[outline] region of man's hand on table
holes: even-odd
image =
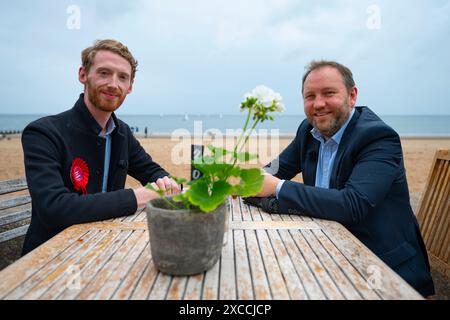
[[[274,196],[276,192],[276,188],[280,180],[280,179],[268,173],[264,173],[264,179],[263,186],[261,190],[255,197],[265,197]]]
[[[160,190],[164,190],[167,197],[172,195],[179,194],[181,189],[177,182],[170,178],[166,176],[162,178],[160,178],[151,184],[154,188]],[[139,188],[133,189],[137,202],[137,207],[142,208],[146,206],[147,202],[151,200],[159,197],[158,193],[149,189],[145,187],[141,187]]]
[[[279,178],[275,177],[268,173],[264,173],[264,179],[263,186],[260,192],[256,196],[252,197],[243,198],[244,202],[251,205],[258,207],[269,213],[275,214],[279,213],[279,208],[278,201],[275,196],[277,186],[280,180]]]

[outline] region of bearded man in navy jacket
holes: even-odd
[[[257,197],[277,197],[272,199],[269,207],[262,206],[269,211],[290,214],[297,213],[312,217],[333,220],[342,224],[353,234],[420,293],[425,296],[434,295],[434,286],[431,278],[427,253],[419,229],[417,221],[411,208],[400,139],[397,133],[387,125],[368,107],[355,107],[358,92],[354,82],[352,73],[347,67],[332,61],[314,61],[308,66],[303,78],[302,89],[306,119],[300,124],[295,138],[281,154],[265,168],[266,172],[263,188]],[[304,183],[289,181],[301,171]]]
[[[121,105],[127,95],[131,93],[137,66],[137,62],[126,46],[116,40],[101,40],[82,51],[82,65],[79,69],[78,76],[79,80],[84,86],[84,91],[72,109],[56,115],[42,118],[30,123],[25,129],[22,136],[26,176],[32,202],[32,219],[25,238],[22,254],[29,252],[64,229],[72,225],[133,214],[150,200],[160,195],[144,187],[132,189],[124,189],[127,173],[145,185],[152,181],[155,188],[165,190],[167,194],[178,193],[180,188],[164,169],[154,162],[133,135],[128,125],[117,118],[114,113]]]

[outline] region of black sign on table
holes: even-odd
[[[202,173],[192,165],[192,163],[194,160],[198,160],[202,158],[203,156],[204,146],[202,145],[191,145],[191,180],[195,180],[199,179],[202,175]]]

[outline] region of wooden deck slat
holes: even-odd
[[[237,205],[241,212],[242,220],[243,221],[251,221],[253,220],[247,205],[240,199],[239,199],[235,202],[237,202]]]
[[[239,201],[239,204],[243,219],[241,220],[246,221],[262,220],[258,211],[252,210],[253,206],[250,206],[243,202],[241,198]]]
[[[448,199],[448,193],[444,195],[443,189],[446,184],[446,181],[448,181],[449,170],[445,169],[449,165],[442,160],[439,160],[439,171],[435,173],[438,176],[436,185],[436,189],[431,191],[432,193],[432,199],[430,204],[429,202],[429,209],[427,214],[429,218],[427,225],[427,230],[425,234],[425,241],[428,245],[430,251],[434,251],[437,249],[433,243],[433,239],[436,239],[436,230],[439,225],[439,219],[442,215],[439,214],[443,203],[442,199],[445,195]]]
[[[450,162],[445,164],[445,172],[442,173],[445,174],[442,186],[439,192],[438,199],[439,203],[436,207],[435,227],[431,229],[433,229],[434,236],[428,241],[429,245],[429,250],[435,253],[439,256],[441,256],[440,252],[443,245],[450,246],[450,243],[445,243],[444,240],[445,235],[444,230],[449,226],[448,221],[446,225],[445,220],[448,219],[448,205],[450,202]],[[444,213],[447,209],[447,214]],[[447,198],[447,201],[443,200]]]
[[[149,263],[147,264],[143,274],[137,283],[130,299],[137,300],[143,300],[147,299],[156,278],[158,274],[158,272],[154,264],[149,258]],[[150,253],[148,257],[151,257]],[[150,247],[149,250],[150,252]]]
[[[22,178],[20,179],[16,179],[1,181],[0,184],[0,195],[4,194],[23,190],[27,189],[27,184],[26,179]]]
[[[0,210],[2,210],[19,206],[31,203],[31,197],[28,195],[24,196],[21,196],[15,197],[11,199],[1,200],[0,203]]]
[[[20,236],[25,235],[29,227],[29,224],[25,225],[0,233],[0,243],[3,242],[13,239]]]
[[[290,298],[283,275],[278,264],[278,261],[274,252],[267,233],[266,230],[257,230],[256,234],[259,244],[267,278],[269,284],[272,297],[277,300],[286,300]]]
[[[445,223],[447,227],[446,226],[445,232],[446,236],[444,241],[443,242],[444,244],[442,248],[441,252],[439,252],[439,255],[442,259],[447,265],[450,263],[450,245],[447,244],[450,244],[450,202],[449,200],[447,206],[446,211],[447,213]],[[450,278],[450,269],[446,268],[448,269],[447,271]]]
[[[251,300],[255,298],[254,296],[251,275],[249,259],[248,258],[246,244],[243,230],[233,230],[234,246],[235,253],[236,271],[236,283],[238,284],[237,289],[237,300]]]
[[[184,297],[185,300],[200,300],[202,296],[202,292],[204,276],[204,273],[201,273],[201,274],[190,276],[187,282],[187,284]]]
[[[283,221],[280,214],[270,214],[269,217],[270,220],[279,222],[282,221]]]
[[[220,258],[219,261],[206,273],[205,274],[205,278],[202,297],[203,300],[217,300],[219,295],[219,289],[220,267]]]
[[[302,300],[307,298],[306,292],[297,273],[291,271],[296,269],[295,268],[294,264],[277,230],[268,230],[267,232],[271,243],[282,274],[282,277],[286,283],[286,287],[289,294],[289,298],[294,299],[298,299]]]
[[[448,268],[448,266],[450,262],[450,199],[449,199],[444,209],[444,214],[445,218],[442,222],[442,232],[445,236],[442,240],[441,248],[437,251],[435,255],[439,257],[439,258],[447,264],[448,273],[450,274],[450,268]]]
[[[77,298],[84,300],[88,300],[97,299],[97,294],[103,292],[113,290],[110,286],[109,278],[112,274],[117,272],[118,267],[124,258],[137,243],[142,232],[136,231],[131,232],[129,236],[125,235],[129,233],[127,230],[122,232],[125,236],[125,240],[119,245],[118,245],[117,249],[111,256],[103,266],[95,275],[91,280],[88,285],[84,287],[83,292],[80,292]]]
[[[376,300],[380,299],[379,295],[367,285],[367,283],[361,275],[342,254],[325,235],[321,230],[312,230],[314,234],[320,242],[321,245],[325,247],[327,252],[331,255],[345,274],[350,280],[355,288],[361,295],[365,299]]]
[[[79,244],[87,242],[93,237],[95,233],[89,231],[84,234],[76,241],[72,241],[71,245],[68,247],[60,254],[43,266],[39,271],[35,273],[18,287],[8,295],[8,299],[37,299],[45,290],[46,286],[52,283],[60,276],[64,273],[67,268],[69,259],[73,254],[78,253],[80,249],[85,249]]]
[[[279,233],[284,245],[291,260],[295,269],[296,273],[300,280],[301,287],[305,289],[306,298],[315,300],[320,299],[325,299],[326,297],[323,291],[316,278],[307,264],[302,253],[298,248],[292,236],[288,230],[280,230]]]
[[[4,299],[10,292],[20,285],[55,257],[58,256],[60,251],[65,249],[72,243],[72,239],[80,237],[88,231],[84,228],[73,227],[66,230],[62,235],[53,238],[23,257],[17,262],[7,267],[1,271],[0,292],[0,299]]]
[[[356,268],[361,272],[367,283],[371,283],[371,280],[374,274],[373,270],[378,270],[382,276],[380,289],[374,288],[384,299],[401,299],[408,296],[408,299],[423,299],[418,293],[404,281],[401,280],[400,276],[395,273],[376,256],[369,251],[366,247],[355,238],[348,236],[349,232],[341,225],[331,222],[323,220],[319,224],[323,226],[323,231],[333,244],[338,247],[342,253],[352,264]],[[386,277],[387,273],[390,277]]]
[[[166,299],[169,300],[179,300],[183,299],[184,294],[186,287],[188,277],[186,276],[180,276],[176,277],[173,277],[172,283],[171,284],[168,290],[168,293]]]
[[[335,261],[331,258],[329,254],[323,247],[314,235],[311,230],[302,230],[302,233],[305,239],[308,243],[310,247],[314,248],[314,252],[320,261],[323,266],[326,266],[327,272],[330,277],[338,289],[341,294],[347,299],[354,300],[358,299],[362,299],[361,295],[355,289],[351,282],[347,278]]]
[[[27,219],[31,217],[31,209],[25,209],[27,210],[22,210],[8,213],[0,215],[0,226],[6,225],[9,224],[23,220]]]
[[[221,255],[220,284],[219,289],[220,287],[219,299],[232,300],[236,299],[236,284],[235,265],[234,252],[233,229],[228,228],[224,236],[225,243]]]
[[[123,222],[124,219],[126,219],[126,217],[119,217],[115,218],[108,221],[115,222],[119,222],[117,223]]]
[[[137,216],[137,214],[132,214],[134,215],[130,215],[123,218],[121,222],[133,222]]]
[[[252,206],[251,209],[252,212],[256,212],[254,211],[258,212],[253,214],[255,215],[253,216],[257,216],[258,213],[260,217],[261,217],[261,221],[272,221],[272,215],[267,213],[259,208]]]
[[[304,299],[311,299],[315,300],[320,299],[324,299],[326,298],[320,285],[308,266],[304,259],[303,254],[299,251],[291,233],[286,230],[279,230],[278,232],[291,258],[298,275],[300,277],[300,281],[307,297]],[[291,221],[300,222],[298,221],[309,223],[313,221],[310,217],[304,217],[297,215],[283,215],[283,221]]]
[[[91,229],[106,230],[128,230],[132,231],[137,230],[148,230],[148,226],[146,222],[116,222],[118,221],[111,222],[107,221],[109,222],[93,222],[89,224]]]
[[[426,245],[431,264],[439,271],[446,275],[450,275],[450,263],[449,259],[450,255],[450,163],[450,149],[440,149],[435,152],[432,166],[429,172],[426,185],[418,206],[417,217],[425,244]]]
[[[159,272],[153,287],[148,298],[148,299],[153,300],[161,300],[165,299],[172,280],[172,277],[163,273]]]
[[[146,268],[151,261],[150,250],[149,244],[146,238],[146,245],[144,249],[140,253],[140,255],[137,260],[133,265],[130,271],[125,277],[114,294],[112,299],[117,300],[122,300],[129,299]]]
[[[97,276],[98,281],[104,281],[104,283],[100,288],[96,293],[94,299],[101,300],[110,299],[113,294],[127,274],[146,245],[148,239],[143,235],[144,231],[137,229],[129,239],[129,242],[123,244],[118,253],[123,253],[123,255],[115,254],[112,260],[110,260],[110,265],[106,265],[104,269],[110,269],[110,275],[105,274],[103,278],[98,275]],[[117,266],[115,267],[111,265],[115,259],[117,262]],[[119,258],[124,255],[122,260]],[[136,239],[135,241],[133,235]]]
[[[261,220],[268,221],[272,221],[272,214],[270,214],[261,210],[259,210],[261,218],[263,219]],[[254,207],[253,206],[252,211],[253,209],[254,208],[257,210],[258,209]]]
[[[230,223],[230,228],[236,230],[240,229],[241,230],[279,230],[302,229],[304,230],[309,229],[321,229],[314,221],[290,221],[272,220],[270,221],[240,221],[234,222],[234,221]]]
[[[67,270],[72,272],[83,270],[92,260],[96,258],[98,254],[104,250],[113,240],[118,234],[105,230],[100,230],[102,231],[95,230],[96,234],[95,238],[89,243],[89,247],[84,255],[78,256],[73,257],[73,265],[79,269],[77,270]],[[62,293],[68,286],[72,282],[66,277],[62,277],[55,282],[54,282],[40,298],[46,300],[55,299],[62,294]]]
[[[92,254],[96,257],[90,261],[88,265],[86,263],[84,268],[80,270],[80,288],[74,287],[66,288],[57,299],[70,300],[77,298],[79,299],[80,294],[84,295],[84,290],[80,290],[87,287],[91,281],[107,262],[120,246],[129,236],[131,233],[131,231],[126,231],[122,232],[114,230],[110,232],[112,232],[115,237],[113,241],[109,243],[107,247],[102,251],[100,253],[99,248],[95,247]],[[115,233],[119,233],[116,236]]]
[[[243,221],[243,220],[240,207],[240,200],[238,199],[232,199],[231,197],[230,202],[230,207],[232,215],[232,221]]]
[[[98,232],[89,231],[69,248],[42,269],[31,278],[38,283],[21,298],[24,299],[38,299],[46,292],[49,287],[51,288],[58,280],[63,278],[70,268],[75,266],[80,256],[82,256],[94,246],[96,241],[101,237]]]
[[[437,194],[436,190],[438,190],[442,180],[442,174],[440,174],[444,165],[444,162],[440,160],[436,160],[437,163],[433,169],[429,178],[429,185],[425,192],[426,201],[421,205],[426,207],[419,211],[427,210],[423,219],[422,230],[424,241],[426,243],[428,243],[432,233],[433,222],[435,218],[436,214],[435,207],[437,203],[436,198],[437,198]]]
[[[265,268],[263,262],[255,232],[257,232],[253,230],[245,230],[244,233],[247,246],[247,251],[249,259],[253,286],[254,289],[255,299],[259,300],[262,299],[270,299],[272,298]]]
[[[333,299],[340,300],[344,298],[340,292],[336,285],[330,277],[326,268],[319,259],[316,254],[309,245],[305,239],[303,235],[302,231],[298,230],[299,231],[289,230],[297,246],[299,251],[302,252],[305,261],[309,267],[313,272],[320,286],[328,299]]]
[[[147,220],[147,214],[145,210],[143,211],[139,214],[137,216],[134,221],[139,222],[145,222],[146,224]]]

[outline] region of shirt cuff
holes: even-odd
[[[278,200],[279,192],[285,181],[286,180],[280,180],[277,185],[276,190],[276,197]]]

